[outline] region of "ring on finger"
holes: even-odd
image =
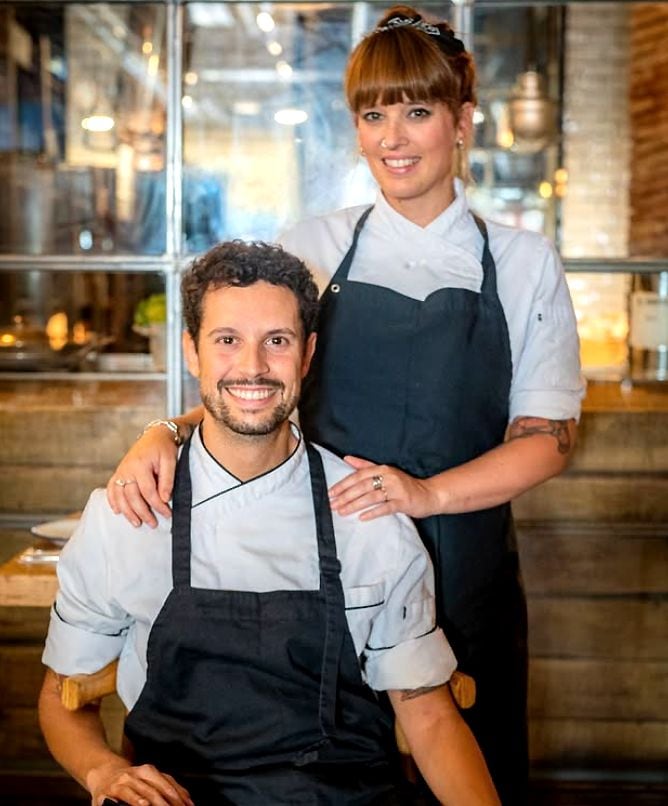
[[[118,478],[120,479],[115,479],[114,484],[122,488],[128,485],[137,483],[136,479],[122,479]]]
[[[383,481],[383,475],[374,475],[372,478],[372,486],[374,491],[379,490],[384,490]]]

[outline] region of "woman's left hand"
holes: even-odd
[[[378,465],[366,460],[352,456],[344,456],[345,461],[356,470],[329,489],[331,509],[341,515],[348,515],[361,511],[360,520],[369,520],[385,515],[398,512],[414,517],[426,517],[438,511],[438,505],[428,480],[417,479],[394,467],[386,465]]]

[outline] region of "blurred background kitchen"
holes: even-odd
[[[48,612],[54,554],[65,533],[29,528],[81,509],[92,486],[103,484],[125,449],[149,419],[179,412],[196,398],[180,359],[179,273],[194,254],[227,237],[272,239],[286,226],[307,215],[373,199],[373,183],[358,153],[340,85],[346,55],[389,3],[314,2],[300,3],[173,2],[1,2],[0,10],[0,561],[24,552],[0,570],[0,804],[74,803],[81,794],[51,763],[38,731],[34,703],[42,673],[39,658]],[[531,640],[530,722],[534,804],[655,804],[668,802],[668,152],[668,3],[462,0],[418,5],[428,13],[448,17],[477,57],[480,89],[470,194],[476,209],[490,218],[542,232],[555,240],[564,260],[578,318],[584,370],[589,382],[578,453],[567,474],[522,497],[515,506],[529,600]]]

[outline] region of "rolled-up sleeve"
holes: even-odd
[[[402,520],[402,530],[398,537],[395,554],[396,562],[386,584],[383,606],[374,618],[363,658],[366,681],[374,690],[411,689],[437,685],[448,681],[457,664],[454,654],[443,632],[436,624],[433,569],[428,555],[410,522]]]
[[[64,548],[58,563],[59,592],[51,612],[49,627],[42,659],[44,664],[60,674],[90,673],[98,670],[120,655],[130,623],[129,615],[114,603],[107,572],[109,565],[106,549],[104,514],[104,492],[98,489],[91,496],[75,533]]]
[[[552,419],[578,418],[585,387],[580,369],[579,344],[575,315],[560,259],[550,242],[541,238],[535,251],[534,258],[538,281],[530,308],[522,349],[516,358],[510,400],[510,421],[519,416],[531,416]]]

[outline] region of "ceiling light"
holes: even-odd
[[[277,111],[274,116],[275,122],[284,125],[297,125],[305,122],[308,118],[308,114],[303,110],[295,108],[286,108]]]
[[[147,72],[149,76],[156,76],[158,72],[160,58],[158,54],[152,54],[149,58],[148,63]]]
[[[267,45],[267,49],[269,53],[273,56],[279,56],[283,51],[281,44],[275,40],[271,40]]]
[[[189,71],[185,73],[184,80],[185,83],[190,86],[193,86],[197,84],[199,78],[197,73],[193,71]]]
[[[276,69],[280,77],[284,79],[288,79],[292,77],[293,69],[289,63],[285,61],[281,60],[276,63]]]
[[[114,128],[115,123],[112,117],[105,115],[90,115],[92,116],[84,117],[81,123],[82,128],[90,132],[107,132]]]
[[[269,33],[274,29],[275,25],[274,19],[270,13],[266,11],[262,11],[257,14],[256,18],[256,22],[259,28],[264,32]]]
[[[539,186],[538,191],[540,196],[544,199],[548,199],[552,197],[553,193],[553,187],[551,183],[547,181],[542,181]]]
[[[259,114],[261,109],[259,102],[255,101],[236,101],[233,105],[233,113],[240,116],[255,116]]]

